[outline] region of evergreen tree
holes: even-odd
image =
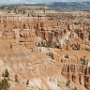
[[[7,79],[4,78],[0,83],[0,90],[8,90],[10,86],[10,84],[9,84]]]
[[[5,73],[4,71],[2,75],[4,78],[8,78],[9,80],[9,73],[7,69],[6,68]]]
[[[7,69],[5,71],[5,77],[9,78],[9,73]]]

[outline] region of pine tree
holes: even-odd
[[[0,90],[8,90],[10,86],[10,84],[9,84],[7,79],[4,78],[0,83]]]
[[[5,77],[9,78],[9,73],[7,69],[5,71]]]
[[[7,69],[6,68],[5,73],[4,71],[2,75],[4,78],[8,78],[9,80],[9,73]]]

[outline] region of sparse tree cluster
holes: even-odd
[[[0,82],[0,90],[9,90],[10,85],[8,81],[9,79],[9,73],[7,69],[6,69],[4,73],[1,75],[5,78],[1,80],[3,81]]]

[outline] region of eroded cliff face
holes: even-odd
[[[37,36],[42,38],[41,42],[37,42],[41,44],[40,45],[44,44],[45,45],[48,43],[46,42],[51,42],[52,45],[55,44],[59,46],[64,46],[66,47],[68,43],[70,45],[78,43],[78,44],[89,45],[90,47],[90,33],[88,29],[89,29],[89,27],[83,24],[79,25],[75,25],[74,22],[70,23],[67,22],[69,21],[56,21],[58,22],[53,21],[49,21],[47,20],[46,22],[42,22],[37,25],[36,28],[36,34]]]
[[[56,69],[60,67],[59,62],[57,67],[57,62],[53,60],[50,56],[47,56],[47,55],[43,53],[38,51],[38,47],[35,45],[37,45],[36,38],[35,26],[36,22],[34,23],[35,22],[31,20],[30,17],[22,17],[21,19],[18,17],[8,17],[4,16],[6,17],[1,17],[1,21],[0,23],[1,27],[0,44],[0,67],[1,67],[0,71],[1,81],[3,78],[2,74],[6,68],[8,70],[10,75],[9,74],[10,81],[9,79],[10,86],[10,90],[26,90],[30,89],[37,90],[49,90],[47,89],[56,90],[54,89],[60,90],[60,89],[62,90],[64,84],[62,83],[63,79],[61,81],[59,75],[60,75],[63,77],[60,72],[61,72],[61,68],[59,73]],[[62,84],[62,87],[58,86],[57,86],[59,80]],[[18,82],[16,82],[15,77],[16,74],[17,76]],[[29,84],[27,87],[26,82],[28,80],[29,80]],[[31,23],[28,22],[32,21],[31,22]],[[52,86],[53,84],[53,88]]]
[[[89,79],[90,75],[89,71],[90,69],[89,62],[88,62],[90,57],[89,56],[90,52],[88,51],[87,51],[81,55],[80,54],[82,53],[81,49],[84,49],[86,44],[86,47],[90,48],[90,36],[89,27],[83,25],[83,29],[79,30],[78,31],[79,24],[78,26],[64,20],[64,22],[61,20],[60,22],[55,20],[50,20],[50,17],[39,17],[19,16],[1,16],[0,19],[0,68],[1,66],[0,73],[1,79],[3,78],[2,75],[5,69],[9,69],[8,70],[10,74],[10,78],[9,82],[11,86],[10,85],[10,90],[26,90],[30,89],[35,90],[74,90],[77,88],[77,90],[89,90],[90,88],[90,83]],[[80,62],[80,58],[86,55],[88,60],[88,61],[84,63],[84,65]],[[15,77],[16,74],[19,82],[16,82]],[[29,80],[29,84],[28,85],[26,84],[27,80]],[[75,50],[81,50],[79,51],[73,51]],[[54,49],[54,48],[58,48],[59,49]],[[67,17],[67,16],[68,15],[64,16]],[[64,55],[68,54],[67,55],[67,56]],[[76,55],[77,57],[74,56]]]

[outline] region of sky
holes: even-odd
[[[45,3],[58,2],[67,2],[74,1],[72,2],[76,1],[79,2],[83,1],[87,1],[85,0],[0,0],[0,4],[7,4],[5,3],[10,4],[23,3],[28,3],[26,4],[31,3],[31,4],[38,3]],[[87,0],[88,1],[90,0]]]

